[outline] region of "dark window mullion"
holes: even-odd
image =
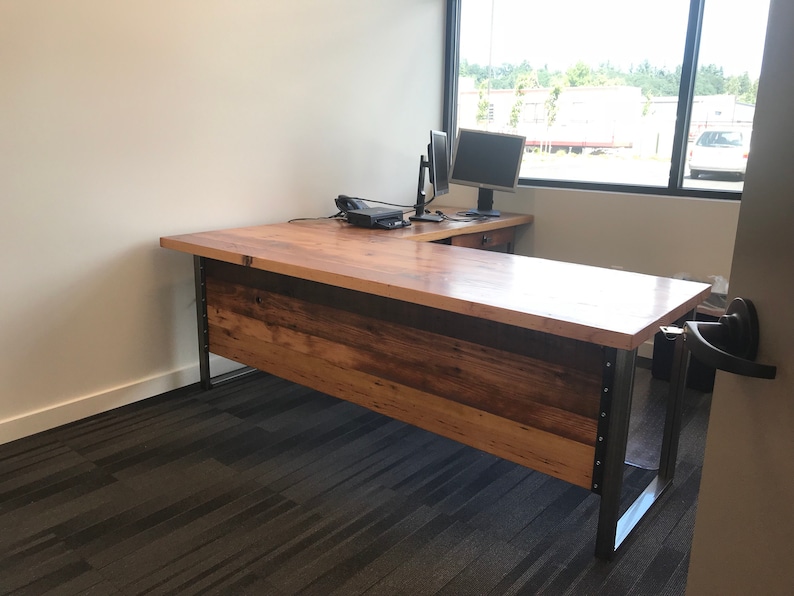
[[[454,140],[457,130],[457,105],[459,65],[460,25],[460,20],[462,0],[447,0],[445,45],[443,125],[448,135],[450,146],[454,145]]]
[[[671,167],[668,185],[670,189],[679,190],[683,185],[683,179],[685,168],[689,132],[697,69],[698,55],[702,26],[705,0],[690,0],[690,7],[688,27],[687,31],[678,100],[676,122],[671,160]]]

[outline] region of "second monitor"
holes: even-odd
[[[479,189],[477,209],[468,213],[497,218],[501,213],[493,208],[493,190],[514,192],[517,186],[524,153],[526,140],[524,136],[470,129],[459,129],[457,137],[454,158],[449,182],[463,185],[474,186]]]

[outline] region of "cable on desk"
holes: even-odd
[[[459,211],[454,214],[454,217],[446,215],[439,211],[435,213],[437,213],[443,216],[446,220],[454,222],[466,222],[479,221],[489,219],[486,217],[481,215],[475,214],[471,214],[465,211]]]
[[[302,221],[313,221],[318,220],[333,219],[338,218],[345,219],[344,212],[340,211],[335,214],[331,216],[317,217],[311,217],[295,218],[291,219],[286,223],[292,223]]]

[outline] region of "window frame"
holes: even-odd
[[[690,6],[679,90],[670,172],[667,187],[611,183],[555,180],[523,177],[519,179],[519,187],[571,189],[620,193],[730,200],[741,200],[742,192],[696,188],[685,188],[683,184],[686,160],[686,151],[693,101],[705,0],[690,0]],[[444,62],[443,125],[453,146],[457,123],[458,78],[460,63],[460,41],[462,0],[447,0]]]

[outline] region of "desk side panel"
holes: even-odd
[[[602,351],[598,346],[398,301],[210,260],[206,266],[210,351],[319,390],[590,489],[601,384]]]

